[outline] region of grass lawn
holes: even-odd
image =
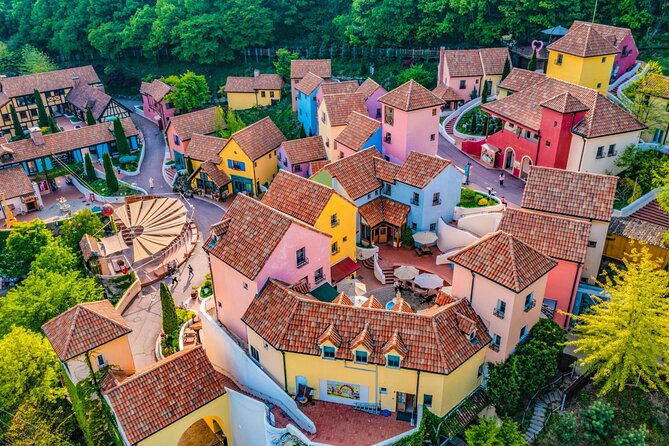
[[[476,192],[471,189],[462,189],[461,194],[461,199],[457,206],[465,208],[472,208],[493,206],[498,204],[497,200],[492,199],[487,195],[483,194],[479,192]]]
[[[456,130],[464,134],[476,136],[485,136],[486,132],[486,123],[488,115],[477,106],[466,112],[459,119],[456,126]],[[488,127],[488,135],[493,134],[501,129],[501,121],[497,118],[491,118]]]
[[[108,189],[105,179],[99,179],[87,183],[94,192],[100,195],[105,196],[120,196],[139,195],[142,193],[135,189],[129,187],[119,182],[119,188],[117,192],[111,193]]]

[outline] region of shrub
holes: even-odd
[[[581,413],[585,439],[596,445],[604,444],[609,437],[613,427],[614,409],[599,399]]]
[[[406,246],[412,246],[414,245],[413,232],[411,228],[407,227],[406,227],[402,234],[402,238],[401,240],[403,245]]]
[[[646,439],[648,432],[644,425],[640,429],[633,429],[621,432],[615,437],[614,442],[614,446],[646,446]]]
[[[484,198],[482,198],[478,200],[477,204],[480,206],[487,206],[488,204],[488,199]]]
[[[166,284],[161,281],[160,288],[160,295],[163,317],[162,315],[163,323],[162,322],[163,331],[166,336],[177,336],[180,328],[179,319],[172,295]]]
[[[565,446],[574,446],[578,443],[579,436],[577,432],[577,424],[576,419],[573,414],[567,412],[558,416],[555,421],[551,429],[560,445]]]
[[[473,200],[476,194],[474,190],[465,188],[461,190],[461,201],[468,201]]]

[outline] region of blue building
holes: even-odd
[[[338,154],[338,158],[342,158],[374,146],[381,154],[382,144],[382,130],[380,122],[354,110],[348,117],[346,126],[335,139],[334,151]]]
[[[307,136],[314,136],[318,135],[318,110],[317,98],[318,88],[324,80],[320,77],[310,72],[302,78],[296,86],[297,94],[297,104],[298,120],[303,126]]]

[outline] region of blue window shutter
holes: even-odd
[[[240,169],[241,171],[245,171],[245,163],[243,162],[238,163],[240,164]]]
[[[228,160],[228,168],[232,169],[233,165],[232,160],[228,159],[227,162]]]

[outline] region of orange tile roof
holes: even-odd
[[[330,164],[332,162],[326,159],[322,160],[310,162],[310,166],[311,174],[314,175],[322,170],[322,168]]]
[[[296,60],[291,60],[291,71],[290,75],[291,79],[295,78],[302,79],[309,71],[323,78],[331,78],[331,59],[298,59]]]
[[[327,341],[330,342],[336,346],[340,346],[342,343],[342,339],[334,324],[330,324],[323,333],[319,336],[317,340],[318,344],[322,344]]]
[[[435,304],[440,305],[446,305],[452,303],[457,302],[458,299],[455,298],[450,294],[442,290],[438,290],[436,298],[435,296]]]
[[[621,50],[621,44],[628,35],[632,35],[631,29],[627,28],[619,27],[608,25],[575,20],[570,28],[570,31],[584,24],[591,26],[595,30],[602,36],[608,40],[615,48]]]
[[[390,183],[395,183],[397,175],[402,166],[396,164],[379,157],[375,157],[373,161],[374,161],[374,170],[376,177],[380,180]]]
[[[450,165],[452,164],[451,161],[447,160],[435,155],[429,155],[418,152],[412,151],[408,157],[396,174],[396,180],[403,183],[416,187],[421,189],[425,187]]]
[[[541,106],[558,112],[562,114],[579,112],[588,110],[589,108],[579,101],[574,95],[569,92],[565,92],[558,95],[553,98],[543,102],[540,104]]]
[[[564,36],[547,46],[547,50],[561,52],[585,58],[615,54],[620,52],[612,43],[603,36],[589,23],[582,23],[576,26],[572,26],[568,32]]]
[[[337,338],[335,359],[352,360],[354,352],[347,342],[358,339],[366,326],[372,348],[368,360],[371,364],[385,364],[384,354],[394,347],[403,356],[401,367],[447,375],[491,342],[484,325],[465,300],[442,307],[441,311],[428,315],[340,305],[315,300],[288,288],[275,280],[270,280],[258,297],[252,302],[242,319],[247,326],[278,350],[317,356],[321,354],[318,343],[327,332],[336,333]],[[459,330],[456,313],[460,313],[477,322],[476,342],[472,342]]]
[[[98,121],[112,100],[112,97],[105,93],[103,88],[99,87],[93,87],[84,83],[80,83],[70,90],[66,96],[66,100],[84,113],[88,107],[90,107],[94,117]],[[124,108],[122,105],[118,104]]]
[[[368,77],[358,88],[356,92],[362,95],[366,100],[370,98],[374,93],[377,89],[382,88],[379,84],[372,79]]]
[[[350,346],[352,350],[356,348],[361,345],[369,352],[374,352],[374,342],[369,323],[366,323],[362,331],[351,341]]]
[[[142,82],[140,88],[140,92],[143,96],[145,94],[151,96],[154,100],[158,102],[162,100],[167,94],[174,90],[174,87],[170,86],[159,79],[155,79],[150,83]]]
[[[168,129],[171,125],[179,137],[182,141],[190,140],[193,134],[210,135],[216,132],[215,120],[217,106],[191,112],[171,117],[168,124]]]
[[[410,206],[385,197],[379,197],[358,208],[359,214],[367,223],[372,228],[384,222],[399,228],[407,222],[408,215],[411,209]]]
[[[342,131],[335,139],[338,144],[342,144],[355,152],[363,148],[364,143],[368,141],[371,136],[381,128],[381,122],[371,118],[365,113],[354,111],[348,116],[346,126]]]
[[[468,335],[472,334],[476,328],[476,322],[472,319],[460,313],[456,313],[457,320],[459,329],[464,333]]]
[[[228,184],[232,181],[230,177],[224,171],[219,169],[217,164],[216,164],[210,160],[201,163],[188,178],[190,182],[194,179],[199,178],[199,173],[204,172],[214,184],[216,187],[220,188]]]
[[[514,92],[518,92],[530,87],[546,78],[545,74],[539,72],[516,68],[512,68],[510,72],[504,80],[500,83],[499,87]]]
[[[530,171],[523,194],[521,206],[524,208],[586,219],[605,221],[610,221],[614,205],[616,187],[618,178],[613,176],[533,166]]]
[[[293,165],[316,161],[327,160],[327,154],[321,135],[291,140],[287,140],[282,143],[288,161]]]
[[[506,60],[510,60],[509,51],[507,47],[500,47],[498,48],[483,48],[478,50],[484,74],[487,75],[500,75],[503,73]]]
[[[620,235],[627,238],[647,243],[667,249],[667,245],[663,241],[663,236],[669,229],[669,214],[661,208],[656,200],[653,200],[640,209],[627,217],[613,217],[609,229],[609,233]]]
[[[351,300],[347,295],[342,292],[332,301],[333,304],[344,305],[352,306],[354,304]]]
[[[6,200],[27,195],[35,194],[31,181],[26,174],[22,166],[13,167],[4,169],[0,169],[0,194],[4,194]]]
[[[299,82],[296,86],[297,90],[307,95],[307,96],[312,94],[324,80],[324,79],[318,76],[313,73],[309,72],[304,75],[304,76]]]
[[[574,133],[587,137],[597,137],[626,132],[643,130],[647,127],[631,114],[601,95],[597,95],[594,103],[586,115],[585,119],[578,123],[573,129]]]
[[[465,99],[451,87],[440,84],[432,90],[433,94],[442,100],[446,102],[457,101],[462,101]]]
[[[512,235],[541,252],[555,259],[564,260],[577,263],[584,263],[588,245],[591,224],[585,221],[569,218],[565,218],[522,209],[507,208],[497,229]]]
[[[484,75],[480,57],[479,50],[475,49],[468,50],[458,49],[456,50],[448,50],[444,51],[444,63],[448,70],[450,77],[480,77]]]
[[[270,117],[266,117],[236,132],[230,136],[230,141],[234,140],[249,158],[254,161],[279,147],[286,139],[282,132],[274,123]]]
[[[73,86],[73,77],[79,77],[80,83],[93,84],[100,83],[100,79],[91,65],[78,67],[27,75],[12,77],[0,78],[0,84],[2,92],[9,97],[14,97],[26,95],[33,95],[35,89],[42,92],[69,88]]]
[[[379,102],[389,106],[397,108],[404,111],[411,111],[431,107],[435,107],[444,105],[444,101],[437,97],[432,92],[412,79],[379,98]]]
[[[210,160],[220,165],[221,159],[219,155],[228,141],[227,139],[212,136],[197,134],[193,134],[190,142],[186,150],[185,156],[197,161],[205,161]]]
[[[94,302],[82,303],[73,307],[42,325],[42,330],[54,349],[57,355],[61,361],[66,361],[103,345],[129,333],[132,331],[125,321],[108,300],[103,300]]]
[[[321,90],[323,95],[337,94],[342,93],[355,93],[357,90],[359,85],[357,81],[353,80],[348,81],[334,82],[325,82],[320,85]]]
[[[523,290],[546,274],[557,265],[555,261],[513,236],[501,231],[489,234],[449,257],[452,262],[478,274],[517,293]]]
[[[415,313],[411,307],[403,298],[399,298],[392,307],[389,311],[392,312]]]
[[[182,350],[136,373],[104,393],[109,400],[112,409],[129,443],[136,444],[207,404],[225,394],[227,388],[238,389],[231,379],[215,370],[201,346],[196,346]]]
[[[367,111],[364,98],[359,93],[339,93],[339,94],[324,95],[322,103],[326,110],[329,118],[330,126],[334,127],[346,125],[347,119],[352,112],[356,111],[362,114],[366,114]]]
[[[361,305],[361,307],[371,309],[382,309],[384,308],[380,301],[372,295]]]
[[[381,183],[375,175],[374,158],[379,156],[379,152],[374,148],[370,148],[358,152],[350,156],[338,160],[323,167],[322,170],[327,171],[329,175],[336,179],[346,192],[351,199],[355,200],[381,187]]]
[[[259,90],[281,90],[284,84],[283,79],[279,74],[260,74],[257,76],[242,77],[234,76],[228,76],[223,90],[227,93],[253,93]]]

